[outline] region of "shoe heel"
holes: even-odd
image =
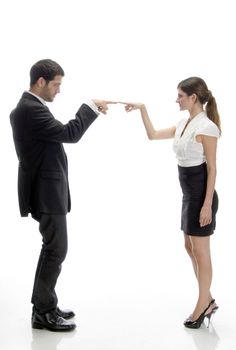
[[[38,323],[37,322],[33,322],[32,324],[32,328],[35,329],[43,329],[44,327]]]
[[[218,306],[214,307],[210,313],[204,316],[208,319],[208,323],[207,328],[209,328],[209,326],[211,322],[211,321],[214,317],[215,314],[218,309]]]
[[[208,319],[207,328],[209,328],[212,316],[212,314],[210,314],[210,315],[205,317]]]

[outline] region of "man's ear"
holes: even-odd
[[[37,83],[38,87],[43,88],[46,84],[46,80],[42,77],[40,77],[37,81]]]

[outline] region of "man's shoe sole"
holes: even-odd
[[[76,327],[76,325],[71,327],[58,329],[59,328],[54,328],[49,326],[43,325],[42,324],[37,322],[33,322],[32,324],[32,328],[35,329],[46,329],[50,331],[59,332],[66,332],[74,330]]]

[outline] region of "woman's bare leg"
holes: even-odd
[[[212,278],[212,268],[210,252],[210,236],[205,237],[191,236],[186,234],[184,235],[185,241],[185,247],[191,259],[195,275],[197,279],[199,288],[199,297],[195,308],[191,316],[193,320],[197,319],[209,304],[212,299],[211,292],[210,294],[210,289]],[[213,304],[212,307],[217,305]],[[209,311],[211,310],[209,307]]]

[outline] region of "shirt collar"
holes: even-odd
[[[206,116],[206,112],[204,111],[202,111],[198,113],[195,117],[190,120],[191,122],[195,120],[197,120],[201,118]]]
[[[46,105],[46,101],[42,98],[39,96],[35,94],[30,91],[25,91],[28,93],[32,95],[38,99],[43,105]]]

